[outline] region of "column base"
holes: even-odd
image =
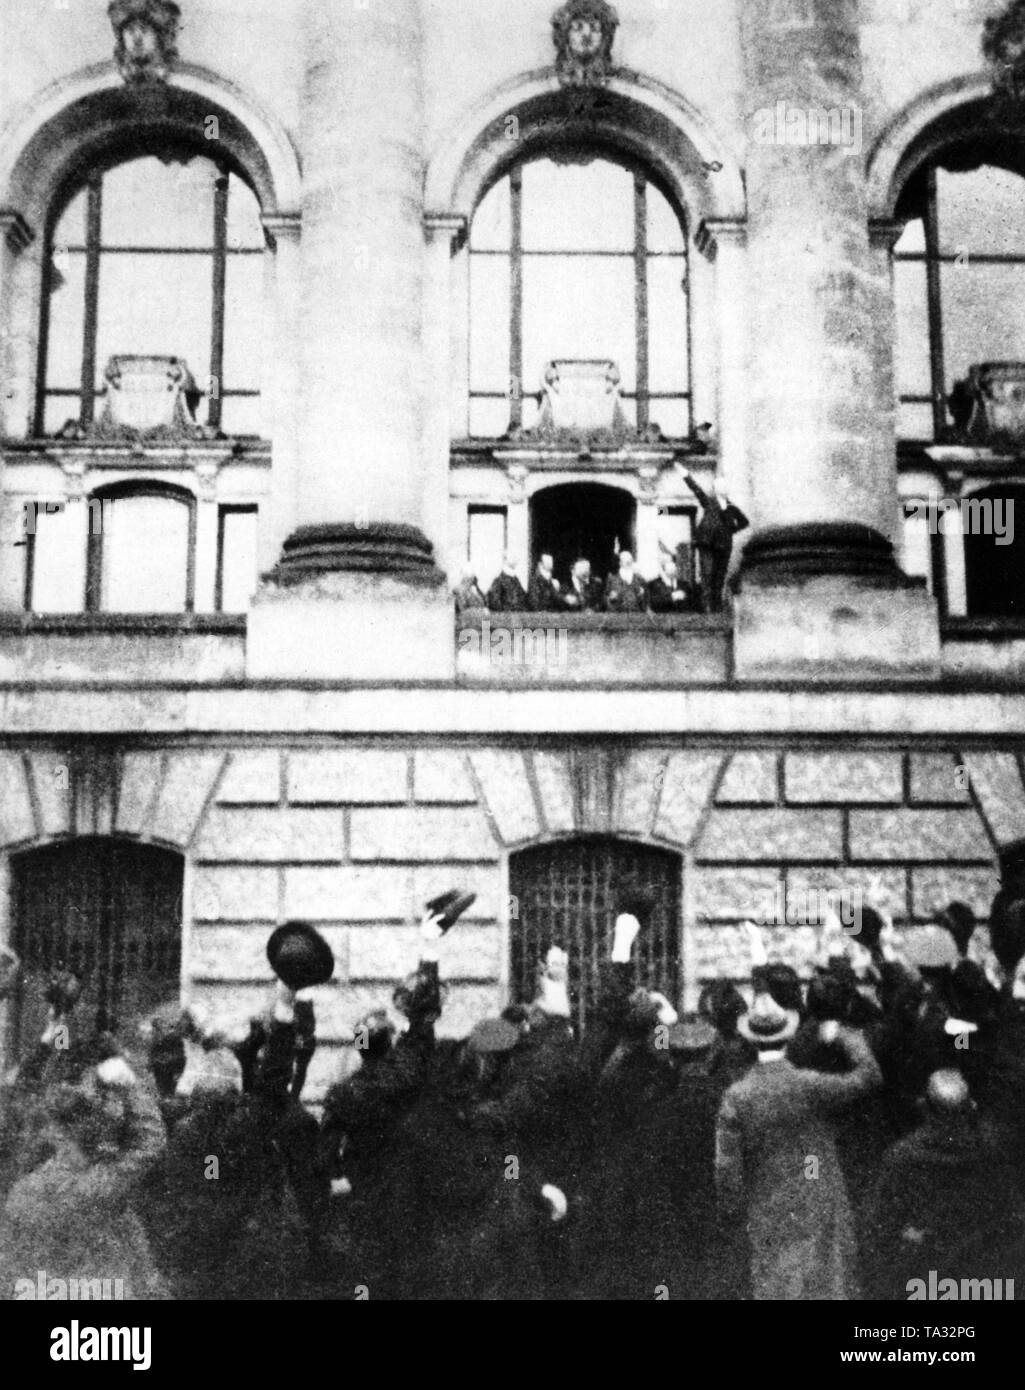
[[[397,525],[301,527],[286,543],[278,566],[265,576],[251,607],[247,625],[246,676],[252,680],[336,681],[450,681],[455,679],[454,601],[426,539],[413,527]]]
[[[889,541],[869,527],[838,524],[775,528],[753,536],[744,551],[734,609],[734,673],[737,680],[782,680],[847,683],[938,679],[940,672],[939,608],[922,583],[909,578],[897,567]]]

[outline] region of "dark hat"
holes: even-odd
[[[743,1037],[761,1049],[774,1049],[780,1047],[795,1035],[801,1022],[798,1009],[783,1007],[768,990],[758,990],[750,1010],[738,1022],[738,1031]]]
[[[517,1044],[521,1036],[520,1029],[502,1017],[483,1019],[475,1025],[467,1040],[468,1050],[472,1053],[481,1055],[510,1052]]]
[[[1025,952],[1025,898],[1012,898],[1002,889],[995,898],[991,912],[989,928],[992,949],[999,963],[1006,973],[1012,974]]]
[[[808,985],[806,1006],[808,1016],[820,1022],[830,1021],[849,1022],[857,1005],[857,990],[852,971],[849,978],[842,974],[827,970],[816,975]]]
[[[332,978],[335,963],[331,950],[324,938],[308,923],[293,920],[276,929],[267,942],[267,957],[273,971],[284,984],[294,991],[325,983]]]
[[[956,1033],[961,1031],[956,1025],[962,1021],[977,1025],[985,1024],[994,1018],[998,999],[997,993],[987,978],[982,967],[972,960],[962,960],[951,973],[948,988],[948,997],[951,1013],[948,1024],[946,1031]]]
[[[1013,890],[1016,897],[1020,891],[1025,896],[1025,838],[1011,842],[999,850],[1000,875],[1002,887]]]
[[[869,951],[877,949],[884,924],[883,918],[877,910],[867,905],[863,906],[856,903],[853,907],[853,922],[845,930],[857,940],[859,944]]]
[[[699,1014],[713,1025],[720,1034],[731,1037],[735,1033],[737,1021],[747,1010],[747,1002],[733,981],[719,979],[710,982],[704,986],[699,997],[698,1008]]]
[[[425,907],[430,915],[443,914],[438,925],[444,934],[456,921],[476,900],[476,893],[461,893],[457,890],[450,890],[428,901]]]
[[[782,963],[776,962],[755,967],[752,972],[752,982],[756,994],[768,994],[782,1010],[801,1013],[803,1005],[803,996],[800,978],[793,968]]]
[[[975,914],[967,904],[954,900],[937,917],[938,924],[947,930],[953,938],[960,955],[964,956],[976,926]]]

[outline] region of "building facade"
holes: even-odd
[[[443,945],[444,1030],[455,1035],[525,991],[547,944],[569,945],[582,1018],[620,893],[641,888],[654,902],[645,964],[688,1007],[708,977],[749,973],[741,921],[768,920],[774,951],[805,968],[816,950],[816,894],[859,887],[914,936],[954,897],[987,917],[1002,847],[1024,836],[1025,541],[1013,533],[1025,434],[1025,109],[1015,61],[1025,48],[1025,6],[986,0],[620,0],[523,0],[277,0],[57,0],[0,17],[6,81],[0,100],[0,407],[0,923],[32,976],[63,960],[89,975],[89,1007],[119,1021],[179,991],[209,1023],[238,1028],[266,995],[268,932],[291,917],[315,922],[335,949],[336,979],[317,993],[320,1047],[307,1095],[353,1063],[353,1026],[415,964],[418,912],[433,893],[464,884],[478,899]],[[486,589],[507,554],[524,584],[546,551],[563,581],[580,555],[603,577],[627,548],[650,578],[667,550],[693,568],[695,528],[717,479],[747,516],[722,614],[456,613],[451,590],[467,567]],[[34,1025],[28,985],[3,1019],[8,1059]]]

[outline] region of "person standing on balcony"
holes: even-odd
[[[694,541],[699,557],[700,584],[704,612],[720,612],[723,605],[723,593],[732,553],[734,535],[748,527],[750,523],[744,513],[729,500],[723,479],[716,477],[713,495],[706,494],[688,470],[684,469],[681,475],[703,508],[703,514],[695,532]]]
[[[562,608],[561,586],[554,576],[553,570],[554,566],[552,554],[542,554],[530,583],[529,598],[531,610],[539,612],[553,612]]]
[[[698,606],[697,597],[691,587],[680,579],[676,562],[671,555],[665,555],[662,560],[660,573],[648,586],[649,601],[652,612],[661,614],[697,611]]]
[[[606,585],[604,603],[607,612],[642,612],[648,609],[647,586],[634,566],[633,554],[628,551],[622,551],[619,558],[619,573],[610,576]]]
[[[581,557],[573,565],[570,583],[563,598],[565,608],[579,612],[594,611],[599,605],[600,597],[599,586],[592,580],[590,561]]]
[[[527,611],[529,607],[527,594],[516,572],[515,558],[507,553],[503,559],[502,571],[493,582],[487,594],[487,604],[490,611],[511,612]]]

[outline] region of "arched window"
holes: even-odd
[[[72,181],[53,209],[47,232],[36,415],[36,433],[54,434],[72,418],[87,428],[94,420],[107,362],[114,355],[176,356],[185,360],[200,394],[197,420],[229,435],[261,433],[259,414],[264,235],[255,194],[226,162],[178,147],[98,163]]]
[[[194,575],[195,505],[192,495],[182,489],[155,483],[118,485],[95,493],[90,500],[90,527],[87,564],[86,607],[88,611],[162,613],[185,612],[193,609]]]
[[[569,989],[575,1024],[585,1029],[598,1006],[602,964],[609,958],[616,915],[628,899],[636,899],[644,927],[635,950],[639,979],[677,1001],[682,987],[681,954],[682,921],[681,912],[682,867],[680,857],[673,852],[633,842],[603,837],[585,837],[528,847],[509,856],[510,901],[518,908],[510,923],[510,984],[515,997],[528,1003],[535,995],[538,968],[550,946],[559,945],[569,953]]]
[[[985,163],[978,149],[957,149],[918,169],[903,189],[895,215],[907,224],[895,248],[896,372],[899,403],[898,434],[903,439],[942,440],[952,424],[946,402],[956,382],[966,379],[970,365],[986,361],[1025,360],[1025,180],[1009,159],[992,152],[993,162]]]
[[[470,435],[497,437],[513,427],[531,428],[537,421],[537,397],[547,362],[561,359],[610,359],[618,366],[624,415],[639,430],[656,423],[668,437],[690,434],[690,357],[686,228],[683,213],[640,166],[575,150],[517,163],[494,184],[479,204],[470,227]]]

